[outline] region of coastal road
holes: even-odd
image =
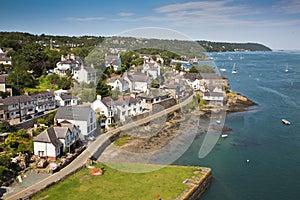
[[[97,139],[89,144],[86,150],[85,150],[76,158],[68,165],[59,171],[48,177],[18,192],[10,194],[3,196],[4,199],[14,200],[17,199],[25,199],[42,190],[51,184],[58,182],[67,176],[77,171],[85,166],[86,162],[90,157],[95,155],[100,156],[101,153],[110,142],[110,138],[116,136],[119,132],[142,125],[149,122],[154,119],[158,118],[167,114],[175,111],[185,106],[192,101],[194,94],[188,98],[184,101],[169,108],[154,114],[142,119],[128,123],[123,126],[107,132],[97,137]]]

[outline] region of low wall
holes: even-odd
[[[210,168],[205,168],[204,174],[202,176],[198,181],[190,183],[191,184],[193,185],[189,190],[185,191],[183,195],[180,195],[179,199],[186,200],[199,200],[199,199],[201,196],[206,190],[210,185],[213,179],[212,173]]]

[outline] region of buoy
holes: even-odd
[[[250,160],[248,159],[247,158],[246,163],[250,163]]]

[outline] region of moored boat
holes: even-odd
[[[290,125],[291,124],[290,121],[286,120],[287,119],[282,119],[282,123],[286,125]]]

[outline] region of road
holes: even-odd
[[[89,147],[85,150],[76,158],[68,165],[62,169],[58,172],[38,182],[23,190],[13,194],[9,194],[2,198],[11,200],[20,199],[25,199],[42,190],[49,185],[58,182],[64,178],[68,175],[73,173],[85,166],[87,160],[92,156],[98,155],[96,157],[100,156],[101,153],[110,142],[110,138],[114,137],[118,133],[124,130],[136,127],[149,122],[154,119],[158,118],[167,114],[168,113],[173,112],[187,105],[192,99],[194,94],[187,99],[183,102],[175,105],[167,109],[163,110],[148,117],[126,124],[123,126],[107,132],[97,137],[98,138],[87,146]]]

